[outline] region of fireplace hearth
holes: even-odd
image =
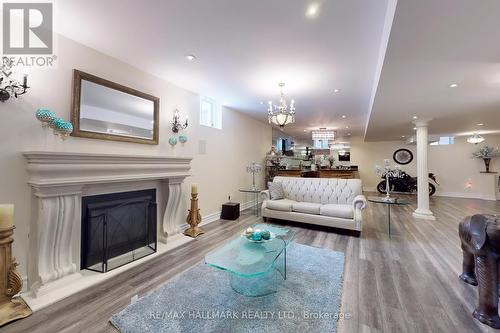
[[[157,216],[156,189],[144,190],[82,197],[81,262],[81,268],[99,272],[106,272],[156,252],[157,247],[156,226]]]

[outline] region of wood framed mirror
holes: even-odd
[[[159,98],[119,84],[75,69],[73,73],[73,89],[72,112],[71,116],[74,129],[72,136],[78,137],[158,145],[159,141]]]

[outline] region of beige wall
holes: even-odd
[[[249,197],[240,194],[237,189],[251,184],[251,175],[246,173],[245,166],[253,160],[262,162],[271,142],[271,127],[228,108],[223,109],[223,130],[208,128],[199,125],[199,96],[82,45],[58,36],[58,68],[49,70],[32,70],[30,74],[29,93],[16,100],[0,103],[0,137],[1,141],[0,162],[0,203],[15,203],[15,231],[14,254],[21,263],[20,272],[25,275],[27,244],[29,228],[31,191],[27,184],[26,163],[20,152],[33,150],[76,152],[115,153],[172,156],[189,156],[194,157],[192,164],[192,176],[186,180],[185,189],[192,182],[199,183],[199,198],[202,217],[220,211],[220,205],[227,200],[228,195],[242,203],[250,201]],[[65,142],[54,136],[50,130],[42,128],[34,115],[36,108],[47,107],[66,119],[70,118],[72,72],[74,68],[79,69],[160,97],[160,144],[155,146],[78,138],[69,137]],[[188,114],[191,124],[183,134],[187,134],[189,141],[185,144],[179,144],[172,148],[168,143],[168,139],[172,134],[169,124],[175,107],[181,110],[181,115]],[[199,140],[206,140],[206,154],[202,155],[198,154]],[[258,179],[263,185],[263,174]],[[185,202],[186,206],[189,198],[186,194]]]
[[[483,174],[479,172],[484,170],[483,160],[471,158],[471,153],[486,145],[496,147],[500,146],[500,136],[485,135],[486,140],[481,145],[473,145],[466,142],[466,137],[455,137],[455,144],[443,146],[429,146],[429,172],[435,173],[441,185],[438,189],[438,195],[476,198],[493,199],[495,192],[495,186],[498,181],[498,174]],[[361,138],[353,138],[351,152],[351,163],[359,165],[360,173],[365,189],[374,189],[380,180],[376,174],[374,168],[376,164],[382,165],[385,158],[389,158],[393,164],[392,156],[395,149],[406,148],[414,153],[414,160],[410,164],[401,167],[412,176],[416,176],[416,146],[394,141],[388,142],[363,142]],[[491,171],[500,171],[500,159],[491,161]]]

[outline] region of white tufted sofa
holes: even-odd
[[[333,227],[358,231],[362,231],[362,211],[366,206],[366,199],[362,194],[362,184],[360,179],[314,178],[286,177],[275,177],[273,182],[281,182],[285,199],[271,200],[269,190],[261,191],[262,201],[262,217],[267,218],[274,218],[299,222]]]

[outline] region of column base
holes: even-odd
[[[413,217],[415,218],[431,220],[436,220],[435,216],[433,214],[430,210],[420,209],[416,209],[413,213]]]

